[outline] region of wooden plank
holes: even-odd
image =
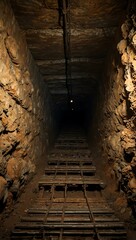
[[[76,208],[76,211],[80,211],[80,209],[84,208],[84,211],[88,211],[88,205],[87,207],[86,203],[78,204],[77,205],[74,203],[66,203],[65,206],[65,211],[69,211],[71,210],[75,211]],[[98,211],[102,211],[102,208],[104,212],[109,211],[111,211],[110,207],[104,203],[96,203],[98,204],[93,203],[89,203],[91,211],[94,210],[98,212]],[[64,206],[61,202],[61,204],[57,202],[53,202],[52,206],[50,210],[51,211],[55,211],[59,208],[60,211],[62,211],[64,207]],[[44,201],[39,201],[35,206],[35,208],[42,208],[44,204],[49,206],[50,204],[49,200],[48,202]],[[73,204],[73,209],[72,207]]]
[[[96,167],[94,166],[89,166],[85,167],[87,166],[81,166],[83,167],[72,165],[74,166],[65,166],[67,165],[63,166],[59,166],[55,165],[57,166],[49,166],[45,169],[45,173],[52,172],[56,172],[54,171],[61,172],[67,172],[65,171],[70,172],[75,172],[77,173],[82,171],[85,172],[95,173],[96,169]]]
[[[27,240],[32,239],[32,236],[37,237],[39,238],[37,239],[42,239],[42,235],[43,235],[42,231],[36,230],[38,231],[28,230],[18,230],[20,229],[12,231],[14,232],[11,233],[15,235],[10,237],[13,240],[20,239]],[[119,239],[123,240],[127,240],[126,234],[125,230],[122,229],[118,231],[113,230],[111,231],[99,231],[99,234],[101,238],[101,240],[105,240],[105,236],[106,238],[106,240],[112,240],[116,239],[119,240]],[[69,235],[71,240],[72,239],[74,239],[71,236],[87,236],[90,240],[90,236],[94,237],[94,231],[92,230],[78,230],[78,232],[75,230],[65,230],[64,228],[63,233],[63,237],[68,240],[69,240]],[[57,238],[58,240],[58,236],[60,233],[60,231],[56,229],[51,231],[49,230],[44,230],[44,231],[47,236],[51,235],[51,236],[55,235]],[[86,240],[88,239],[87,237]],[[24,238],[25,236],[25,239]],[[68,239],[67,238],[68,236]]]
[[[84,140],[76,139],[78,140],[74,139],[70,139],[72,140],[66,139],[62,139],[64,140],[59,139],[57,140],[55,145],[60,144],[64,144],[62,145],[68,144],[72,145],[76,144],[80,144],[87,145],[88,146],[87,142]]]
[[[72,198],[73,197],[69,198],[66,198],[66,203],[78,204],[82,203],[86,203],[86,199],[85,198],[81,198],[81,197],[79,198],[75,197],[77,198]],[[88,201],[91,205],[93,203],[97,205],[98,203],[101,204],[103,203],[107,204],[108,207],[108,204],[106,200],[102,198],[97,198],[93,197],[95,198],[89,198],[88,196]],[[52,202],[55,203],[63,203],[64,205],[64,198],[53,198]],[[50,202],[50,198],[38,198],[37,201],[40,200],[41,202],[41,200],[45,201]]]
[[[76,151],[75,150],[81,151],[82,150],[86,150],[89,148],[86,146],[76,146],[72,145],[74,146],[70,145],[71,146],[63,145],[57,145],[53,147],[55,148],[53,149],[57,150],[57,149],[61,150],[72,151],[70,150],[74,151],[72,150]]]
[[[110,215],[114,213],[115,212],[111,209],[110,208],[108,209],[100,208],[102,209],[96,208],[91,208],[91,212],[94,214],[106,214]],[[44,214],[46,213],[48,208],[31,208],[29,209],[28,209],[27,213],[32,214]],[[81,209],[80,207],[80,210],[75,209],[73,210],[65,210],[65,214],[70,214],[74,213],[75,215],[78,214],[88,214],[89,212],[89,210]],[[62,214],[63,211],[59,209],[55,208],[57,209],[52,210],[51,209],[49,213],[52,214]]]
[[[54,156],[50,156],[52,157],[48,158],[47,163],[50,163],[55,161],[56,162],[66,162],[67,164],[74,163],[79,163],[80,165],[80,163],[85,165],[86,164],[90,164],[88,163],[92,164],[92,162],[90,158],[89,157],[87,158],[84,157],[83,159],[79,157],[80,158],[75,157],[77,158],[74,157],[73,159],[70,155],[69,157],[64,156],[66,157],[60,156],[61,157],[56,156],[58,157]]]
[[[50,155],[55,154],[68,154],[69,152],[70,156],[72,154],[82,154],[80,155],[84,154],[86,155],[91,153],[89,152],[91,151],[84,149],[78,149],[80,150],[76,149],[71,152],[71,149],[63,150],[55,149],[51,151],[50,154]]]
[[[43,229],[62,228],[66,228],[87,229],[93,229],[95,227],[98,229],[105,229],[109,228],[113,229],[124,228],[124,223],[120,222],[105,222],[95,223],[95,226],[94,223],[92,222],[88,223],[84,222],[80,223],[73,222],[71,225],[71,222],[63,223],[60,222],[60,223],[28,223],[29,222],[25,223],[26,222],[22,223],[18,223],[20,224],[16,225],[16,229],[35,229],[33,230],[39,229]]]
[[[34,223],[41,222],[48,222],[46,223],[52,222],[54,223],[61,222],[62,216],[63,215],[56,215],[56,214],[52,216],[49,214],[47,218],[47,220],[46,221],[44,216],[42,217],[33,216],[21,217],[21,222],[29,222],[27,223],[36,222]],[[77,215],[75,216],[73,212],[73,216],[71,213],[69,216],[67,215],[64,216],[64,223],[71,222],[71,224],[80,222],[78,223],[82,222],[81,223],[85,222],[88,223],[93,222],[93,220],[90,220],[89,213],[88,216],[85,216],[80,214],[79,216]],[[111,217],[103,216],[98,216],[94,217],[94,219],[96,223],[99,222],[118,222],[119,220],[118,218],[114,218],[110,216]]]
[[[58,185],[67,185],[65,184],[74,185],[84,185],[82,184],[89,185],[99,185],[100,187],[104,187],[105,185],[103,181],[95,177],[89,176],[83,176],[85,177],[78,176],[74,176],[70,175],[66,178],[67,177],[63,175],[59,175],[54,178],[54,176],[50,176],[50,175],[48,176],[44,176],[39,182],[39,187],[42,186],[53,185],[51,184]]]

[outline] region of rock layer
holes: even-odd
[[[136,78],[135,37],[135,29],[136,25],[134,19],[134,15],[128,16],[124,22],[123,22],[117,34],[115,46],[112,50],[112,53],[108,59],[108,65],[104,75],[103,81],[99,87],[99,90],[97,98],[96,111],[93,122],[94,142],[99,142],[99,146],[100,152],[102,152],[105,159],[104,163],[106,171],[102,175],[110,175],[111,179],[111,185],[114,181],[118,183],[116,190],[119,189],[124,192],[127,199],[127,204],[132,207],[134,211],[136,200]],[[98,165],[102,166],[101,161]]]
[[[8,192],[14,192],[14,194],[18,194],[19,188],[27,181],[29,174],[35,172],[35,165],[37,162],[47,150],[49,144],[52,140],[53,122],[51,112],[51,106],[49,107],[50,96],[47,88],[38,70],[28,49],[23,33],[19,28],[12,11],[7,1],[0,1],[0,13],[1,17],[0,22],[0,197],[1,201],[5,201],[8,196]],[[48,136],[50,131],[50,137]]]

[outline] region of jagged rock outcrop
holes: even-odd
[[[93,122],[94,142],[97,142],[99,145],[98,149],[102,152],[105,160],[105,166],[106,172],[105,176],[107,175],[111,177],[111,184],[116,181],[117,185],[116,190],[119,189],[124,192],[127,199],[126,206],[126,210],[129,204],[135,212],[136,196],[136,60],[135,56],[136,50],[135,29],[136,25],[135,20],[135,15],[131,15],[125,20],[118,31],[117,39],[113,49],[108,60],[108,66],[105,71],[104,77],[98,92],[96,110]],[[101,166],[100,161],[99,164]]]
[[[53,122],[51,114],[51,104],[49,108],[50,97],[46,86],[38,70],[28,49],[23,32],[20,30],[8,1],[1,1],[0,4],[0,79],[0,200],[5,202],[7,197],[13,193],[17,195],[21,186],[26,182],[31,174],[35,172],[35,165],[46,151],[48,147],[48,143],[50,142],[53,129]],[[50,139],[49,136],[49,131],[50,133]]]

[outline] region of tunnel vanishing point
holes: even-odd
[[[73,144],[79,145],[79,155],[81,150],[82,136],[80,140],[76,138],[77,128],[84,132],[89,150],[98,174],[105,184],[104,195],[107,200],[112,201],[112,207],[117,214],[121,215],[123,221],[135,222],[136,212],[136,96],[136,0],[30,0],[0,0],[0,7],[0,210],[2,215],[9,203],[13,205],[20,197],[21,192],[30,181],[33,175],[37,173],[40,168],[44,168],[55,143],[69,146],[72,154]],[[66,171],[73,171],[75,167],[71,165]],[[60,132],[62,132],[62,140],[57,140]],[[62,240],[62,229],[58,238]],[[91,239],[101,239],[97,236]]]

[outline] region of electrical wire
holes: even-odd
[[[60,1],[59,2],[59,22],[61,26],[61,19],[62,17],[63,36],[64,46],[65,64],[65,70],[66,82],[67,96],[68,104],[72,111],[73,107],[72,109],[73,102],[72,91],[71,71],[71,46],[70,42],[71,38],[71,22],[70,5],[70,0],[62,0]]]

